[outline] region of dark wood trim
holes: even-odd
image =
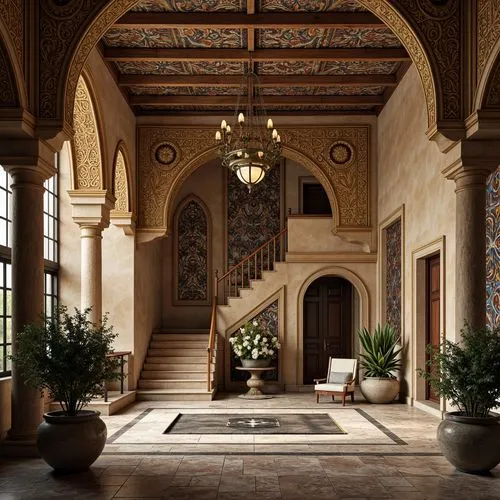
[[[380,86],[395,87],[398,83],[396,75],[388,74],[368,74],[366,75],[294,75],[280,76],[266,75],[260,76],[257,84],[261,87],[275,87],[286,88],[291,86],[302,87],[346,86],[350,87],[367,86]],[[153,86],[192,87],[240,87],[243,80],[243,75],[163,75],[141,74],[121,74],[118,79],[118,86]]]
[[[331,106],[382,105],[384,104],[383,96],[366,96],[362,95],[348,96],[301,96],[266,96],[265,106],[269,107],[274,105],[285,106],[319,105],[324,106]],[[174,96],[162,95],[138,95],[134,96],[130,96],[130,105],[180,106],[225,106],[234,108],[236,100],[234,96],[194,96],[188,95],[184,96],[172,95]],[[256,102],[255,107],[261,104]]]
[[[280,110],[272,111],[272,116],[308,116],[306,117],[315,116],[376,116],[377,114],[373,107],[371,110],[348,109],[349,110],[325,110],[303,111],[294,111]],[[161,108],[154,110],[144,109],[134,105],[133,110],[136,116],[163,116],[186,117],[214,116],[214,111],[207,110],[197,111],[183,111],[177,110],[173,111],[166,108]]]
[[[217,12],[217,14],[202,12],[191,13],[181,12],[129,12],[116,21],[114,28],[180,28],[184,27],[211,28],[237,28],[241,29],[254,28],[297,28],[307,27],[340,28],[358,27],[369,28],[379,28],[384,26],[384,22],[370,12],[275,12],[255,13],[247,12]]]
[[[409,54],[402,48],[327,48],[325,49],[257,49],[251,54],[255,62],[267,61],[382,61],[398,62],[410,60]],[[199,49],[177,48],[105,48],[104,55],[105,60],[126,62],[137,61],[248,61],[248,49]]]

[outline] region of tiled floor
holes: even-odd
[[[313,394],[289,394],[262,401],[241,400],[232,395],[224,395],[210,403],[141,402],[118,415],[103,418],[108,426],[108,443],[103,454],[87,473],[57,477],[43,461],[37,459],[17,461],[0,460],[0,500],[15,499],[93,499],[130,498],[207,500],[308,499],[378,498],[415,499],[500,499],[500,466],[488,477],[467,475],[455,471],[440,454],[435,439],[435,432],[440,420],[417,409],[398,404],[379,406],[360,402],[343,408],[337,403],[325,402],[316,406]],[[348,433],[344,435],[240,435],[162,434],[166,427],[180,413],[281,414],[286,413],[328,413]]]

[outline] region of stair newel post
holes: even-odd
[[[257,269],[257,252],[255,255],[254,269],[255,279],[257,279],[258,272]]]
[[[274,238],[273,241],[273,268],[275,267],[274,264],[276,260],[276,238]]]
[[[213,299],[216,304],[217,304],[218,300],[218,295],[219,279],[219,274],[217,269],[216,268],[214,275],[214,284]]]
[[[247,262],[247,267],[248,281],[249,287],[250,285],[251,274],[250,271],[250,259],[248,259]]]

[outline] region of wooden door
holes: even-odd
[[[351,346],[352,340],[352,287],[350,283],[342,278],[327,277],[319,279],[312,283],[306,292],[304,300],[304,317],[303,330],[304,334],[303,355],[303,384],[314,384],[313,378],[326,377],[329,357],[350,358],[352,350]]]
[[[427,259],[427,274],[426,313],[426,345],[430,344],[436,348],[438,348],[440,341],[440,256],[438,255]],[[435,392],[428,381],[426,384],[426,399],[437,403],[441,400]],[[429,360],[429,354],[426,354],[426,360]]]

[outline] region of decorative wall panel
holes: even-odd
[[[280,167],[275,167],[270,170],[262,181],[253,188],[251,194],[233,172],[228,171],[227,192],[227,270],[237,264],[264,243],[279,233],[281,228],[280,209],[281,204],[280,187]]]
[[[478,81],[483,74],[486,64],[497,41],[500,35],[500,0],[477,0],[477,51]]]
[[[16,89],[16,84],[8,56],[0,40],[0,107],[15,107],[18,101],[15,89]]]
[[[279,300],[276,300],[251,319],[250,321],[257,320],[260,325],[276,336],[279,336],[278,324],[279,320]],[[236,366],[241,366],[241,362],[231,349],[231,358],[230,362],[231,378],[231,382],[242,381],[246,381],[249,377],[249,373],[235,369]],[[278,379],[279,368],[278,364],[279,358],[277,358],[271,363],[276,366],[276,370],[263,372],[262,379],[270,381],[277,381]],[[235,333],[234,331],[231,336]]]
[[[332,204],[334,221],[334,227],[370,227],[369,200],[369,160],[370,126],[305,127],[285,128],[278,125],[284,148],[284,156],[300,163],[312,173],[323,185]],[[167,231],[172,211],[172,202],[181,184],[195,169],[216,156],[214,133],[214,127],[187,127],[145,126],[138,129],[139,204],[138,215],[138,228],[144,230]],[[331,156],[332,146],[340,141],[349,145],[353,154],[348,163],[334,162]],[[161,161],[157,153],[160,147],[168,151],[168,159]]]
[[[401,243],[401,219],[399,219],[385,229],[386,240],[385,259],[386,281],[385,288],[386,294],[385,298],[386,312],[386,322],[393,327],[398,336],[401,336],[402,306],[402,266]]]
[[[486,258],[486,308],[487,324],[493,327],[500,327],[500,167],[488,178],[487,191],[486,230],[486,249],[487,253]]]
[[[24,67],[24,13],[25,9],[23,0],[0,0],[0,27],[2,23],[6,31],[9,35],[15,52],[20,69]]]
[[[129,202],[129,194],[125,159],[122,151],[120,149],[116,156],[116,160],[114,168],[114,195],[116,199],[115,204],[115,209],[111,212],[118,212],[125,213],[130,211]]]
[[[209,250],[210,246],[209,215],[201,201],[193,197],[189,197],[179,205],[176,223],[176,263],[174,271],[175,279],[175,298],[174,303],[181,305],[194,304],[198,305],[210,303],[209,290]]]

